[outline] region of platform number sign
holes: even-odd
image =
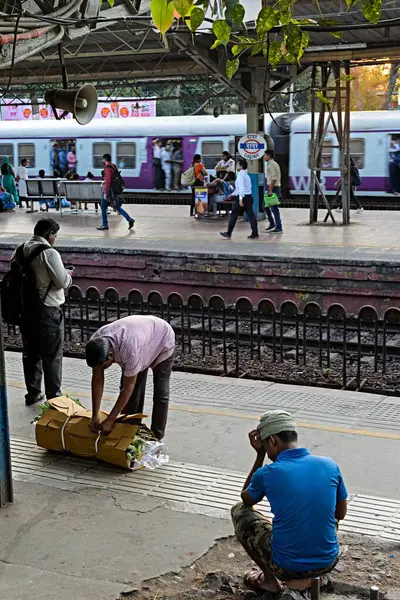
[[[266,151],[267,147],[266,141],[261,135],[255,134],[247,134],[240,138],[238,145],[238,151],[242,157],[243,157],[247,160],[257,160],[263,157]]]

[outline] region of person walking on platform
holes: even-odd
[[[61,395],[63,346],[64,340],[64,320],[62,307],[65,301],[64,291],[72,284],[72,271],[65,268],[59,253],[54,247],[60,226],[56,221],[50,218],[42,218],[36,222],[32,238],[17,248],[12,258],[17,260],[19,264],[28,264],[33,271],[37,293],[41,303],[39,314],[32,314],[31,307],[26,307],[20,327],[23,345],[23,361],[24,375],[27,392],[25,402],[28,406],[44,399],[41,389],[42,375],[44,376],[45,394],[48,400]]]
[[[19,204],[19,197],[15,181],[15,173],[12,164],[11,164],[8,156],[4,156],[0,171],[2,176],[2,186],[6,192],[8,192],[13,198],[15,204]]]
[[[243,207],[248,216],[251,228],[251,235],[247,237],[250,239],[258,239],[259,237],[257,221],[253,208],[252,186],[250,177],[247,172],[247,162],[244,158],[240,158],[237,162],[237,170],[238,172],[235,184],[235,189],[231,197],[234,201],[232,210],[229,221],[227,232],[220,232],[221,236],[227,239],[230,239],[238,218],[240,212],[240,208]]]
[[[112,431],[115,422],[120,414],[142,414],[144,409],[147,375],[150,367],[153,372],[153,407],[151,429],[159,441],[164,437],[168,414],[170,391],[170,380],[174,358],[175,336],[173,329],[166,321],[151,315],[134,315],[117,320],[100,328],[86,345],[86,362],[92,370],[92,418],[90,424],[91,429],[107,435]],[[119,397],[109,415],[104,421],[100,422],[99,415],[104,387],[104,371],[115,363],[121,367],[122,373]]]
[[[266,150],[265,159],[267,166],[266,172],[267,194],[270,196],[275,193],[279,200],[281,193],[281,172],[279,164],[274,159],[274,155],[273,150]],[[273,234],[283,234],[283,229],[279,207],[279,205],[269,207],[265,207],[265,211],[270,225],[266,228],[266,232]]]
[[[204,179],[208,174],[202,162],[202,158],[200,154],[194,154],[193,161],[191,167],[193,170],[193,183],[190,184],[192,189],[192,194],[190,212],[190,216],[196,215],[195,206],[195,191],[196,187],[204,187]]]
[[[107,214],[107,209],[109,204],[113,204],[115,210],[127,220],[129,229],[133,228],[135,221],[121,206],[121,201],[122,187],[121,178],[117,166],[111,162],[111,154],[103,154],[103,161],[105,166],[104,173],[103,199],[101,203],[102,225],[96,229],[103,231],[109,229]]]
[[[27,196],[28,196],[27,190],[27,186],[26,182],[28,178],[28,172],[27,168],[28,162],[26,158],[23,158],[17,171],[18,188],[19,198],[19,205],[22,209],[24,200],[27,208],[31,208],[30,207]]]

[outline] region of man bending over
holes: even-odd
[[[128,316],[100,328],[86,345],[86,359],[88,366],[92,368],[92,418],[90,424],[91,429],[109,435],[119,414],[138,414],[143,412],[144,406],[147,376],[149,367],[153,372],[153,407],[151,429],[159,440],[164,437],[167,419],[170,390],[170,382],[175,344],[175,336],[172,327],[164,320],[154,316]],[[121,365],[122,376],[119,396],[107,419],[100,423],[99,414],[104,387],[104,372],[114,363]]]
[[[303,580],[304,589],[312,584],[304,580],[329,573],[338,562],[339,546],[337,536],[337,522],[345,517],[347,509],[347,491],[339,467],[332,459],[313,455],[305,448],[298,447],[297,427],[293,416],[282,410],[272,410],[263,415],[257,428],[249,434],[250,443],[257,455],[254,465],[246,481],[241,496],[243,501],[232,508],[232,518],[237,538],[260,570],[246,572],[244,581],[255,590],[279,593],[283,587],[282,581]],[[272,522],[252,508],[264,498],[268,498],[274,518]],[[273,463],[264,465],[266,454]]]

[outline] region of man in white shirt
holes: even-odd
[[[48,400],[61,395],[62,366],[64,335],[64,321],[62,307],[65,301],[64,290],[70,286],[72,281],[72,270],[65,269],[59,252],[53,247],[55,243],[60,226],[56,221],[50,218],[43,218],[36,223],[33,237],[17,249],[13,256],[20,262],[19,257],[22,251],[25,261],[31,254],[35,256],[30,264],[34,273],[38,295],[42,303],[39,314],[32,314],[28,311],[23,316],[23,321],[20,327],[23,345],[23,363],[25,382],[27,390],[25,402],[28,406],[44,399],[41,389],[42,375],[44,375],[45,394]]]
[[[172,177],[172,153],[170,144],[168,144],[162,148],[161,153],[161,166],[164,173],[165,179],[165,188],[167,191],[171,191]]]
[[[163,176],[162,178],[161,157],[161,143],[159,139],[155,139],[153,142],[153,156],[154,178],[154,189],[161,189],[163,186],[162,182]]]
[[[28,178],[28,172],[27,168],[28,162],[24,157],[21,161],[20,165],[17,170],[18,191],[19,197],[19,204],[20,208],[23,208],[23,202],[26,201],[26,207],[30,209],[30,206],[27,197],[27,186],[26,181]]]
[[[250,177],[247,172],[247,162],[244,158],[240,158],[237,163],[237,176],[235,184],[235,190],[230,198],[234,200],[232,210],[229,221],[227,232],[220,232],[221,236],[227,239],[230,239],[238,218],[241,206],[243,207],[248,216],[252,232],[248,239],[259,239],[257,220],[253,208],[252,186]]]
[[[281,192],[281,172],[279,164],[274,159],[273,150],[266,150],[265,159],[267,166],[266,173],[267,193],[270,197],[274,193],[279,199]],[[265,230],[269,233],[274,234],[283,234],[283,228],[280,214],[279,205],[269,207],[265,207],[266,215],[269,221],[269,227]]]

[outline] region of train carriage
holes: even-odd
[[[127,120],[113,119],[105,121],[95,120],[83,127],[72,120],[55,122],[36,121],[24,122],[2,122],[0,128],[0,157],[8,156],[15,167],[23,157],[28,159],[28,170],[31,176],[36,176],[41,168],[48,175],[52,175],[51,150],[55,142],[66,147],[74,147],[77,159],[77,171],[83,179],[89,170],[99,179],[103,168],[102,155],[108,152],[121,170],[126,183],[126,191],[131,192],[152,189],[154,184],[153,159],[153,139],[180,140],[183,150],[184,170],[190,165],[194,154],[202,154],[204,164],[211,174],[215,173],[214,169],[224,149],[235,155],[236,140],[246,132],[246,115],[224,115],[217,118],[209,116],[159,117]],[[359,196],[385,196],[393,191],[389,168],[390,148],[400,140],[400,112],[394,111],[376,112],[357,112],[351,114],[351,154],[360,171],[362,181],[358,192]],[[284,196],[303,197],[309,195],[310,179],[310,144],[311,114],[278,114],[264,117],[265,133],[274,143],[276,157],[282,168]],[[322,163],[329,171],[321,170],[322,184],[328,194],[334,194],[334,183],[339,177],[339,156],[331,123],[327,131],[322,156]]]

